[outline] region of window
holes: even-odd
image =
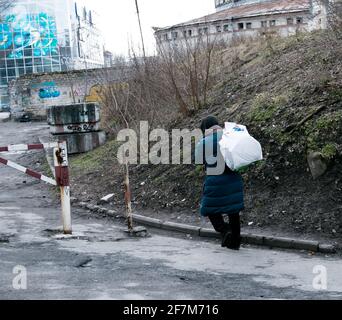
[[[225,24],[227,25],[224,25],[224,31],[227,32],[229,31],[229,25]]]
[[[261,26],[262,28],[266,28],[267,26],[267,21],[261,21]]]
[[[192,29],[188,30],[188,34],[190,38],[192,35],[192,30],[190,30]]]
[[[176,32],[172,32],[172,37],[175,41],[178,37],[178,32],[174,31]]]
[[[208,32],[208,27],[205,27],[203,30],[204,34],[207,34]]]
[[[293,25],[293,18],[287,18],[287,25]]]
[[[240,30],[244,29],[244,23],[238,23],[238,29]]]
[[[303,18],[301,17],[297,17],[296,20],[297,25],[298,24],[302,24],[303,22]]]
[[[28,66],[27,68],[26,66],[26,74],[32,74],[33,72],[33,67],[32,66]]]
[[[52,71],[52,67],[50,66],[45,65],[44,68],[44,72],[51,72]]]
[[[201,35],[203,34],[203,29],[201,28],[198,29],[198,34]]]
[[[183,35],[185,39],[187,36],[187,31],[183,31]]]
[[[216,30],[218,33],[222,31],[222,28],[219,24],[217,27],[216,25]]]
[[[15,69],[13,68],[8,68],[7,71],[8,77],[15,77],[16,75]]]
[[[271,27],[276,25],[276,20],[270,20],[270,25]]]
[[[252,24],[253,23],[250,22],[246,23],[246,29],[252,29]]]
[[[168,34],[164,34],[164,40],[167,41],[168,41]]]

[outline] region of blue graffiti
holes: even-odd
[[[56,98],[60,96],[60,92],[54,82],[49,82],[51,83],[44,83],[42,87],[39,89],[39,97],[42,99],[49,99]]]
[[[50,16],[44,12],[39,14],[31,14],[22,16],[20,15],[10,15],[5,18],[4,23],[0,23],[0,50],[11,50],[8,54],[8,58],[23,58],[25,48],[33,48],[33,56],[47,56],[51,54],[58,54],[58,50],[57,29],[54,17]]]

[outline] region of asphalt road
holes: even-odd
[[[60,228],[60,209],[52,194],[53,190],[48,186],[0,164],[0,299],[167,299],[342,299],[342,260],[338,257],[286,251],[278,251],[247,247],[238,252],[222,248],[214,241],[192,240],[150,229],[151,238],[128,238],[124,231],[124,226],[118,222],[107,219],[99,219],[80,209],[73,209],[73,225],[75,238],[64,238],[54,231]],[[0,123],[0,146],[19,143],[38,142],[38,135],[46,135],[48,129],[42,124]],[[26,154],[0,154],[5,158],[20,162],[23,166],[40,165],[36,163],[40,157],[33,152]],[[321,271],[323,266],[327,273],[327,289],[314,288],[313,281],[316,276],[314,270],[316,266]]]

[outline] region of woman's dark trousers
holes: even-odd
[[[209,216],[209,220],[210,220],[213,226],[216,231],[222,234],[223,239],[227,239],[228,242],[224,243],[225,246],[232,249],[239,249],[241,244],[241,231],[240,216],[240,212],[228,215],[229,219],[229,224],[225,222],[222,214],[213,215]],[[231,233],[228,239],[227,237],[227,233]]]

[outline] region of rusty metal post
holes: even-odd
[[[54,160],[55,172],[56,180],[57,184],[60,188],[61,199],[62,215],[63,228],[64,234],[72,234],[71,211],[70,194],[69,171],[68,167],[68,163],[67,142],[59,142],[58,147],[54,149]]]
[[[132,212],[131,193],[130,185],[129,172],[129,166],[127,161],[126,159],[125,168],[125,177],[124,181],[125,191],[125,197],[126,211],[126,215],[128,227],[128,231],[131,232],[133,231],[133,223]]]

